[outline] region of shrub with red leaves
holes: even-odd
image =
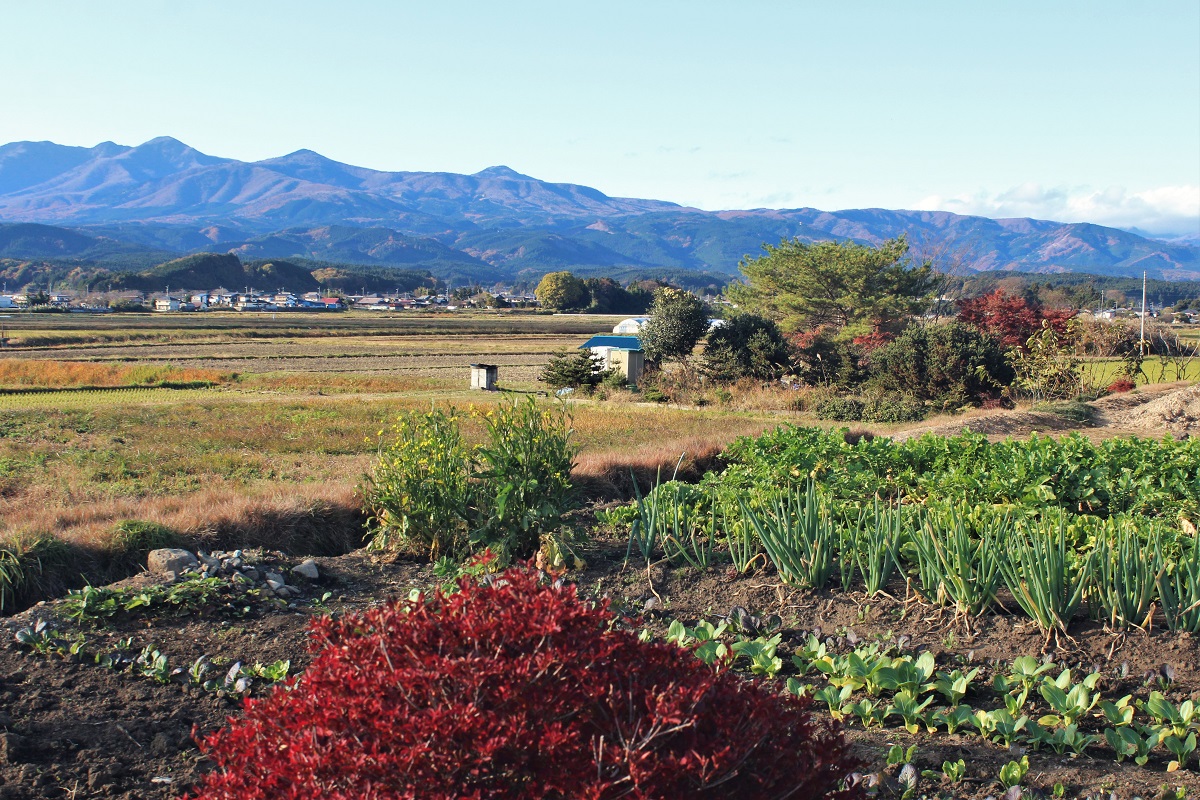
[[[1126,378],[1122,378],[1114,381],[1106,388],[1109,393],[1118,393],[1129,392],[1135,388],[1135,384],[1133,381]]]
[[[1003,346],[1024,348],[1028,339],[1040,330],[1044,319],[1060,337],[1067,334],[1067,322],[1075,316],[1074,312],[1066,309],[1046,308],[1037,303],[1031,304],[1023,297],[1007,295],[1001,288],[989,294],[959,302],[958,321],[973,325],[982,331],[997,336]]]
[[[397,603],[335,621],[323,617],[313,623],[314,647],[324,647],[299,682],[247,703],[244,717],[204,740],[204,749],[219,767],[206,775],[197,797],[211,800],[267,798],[418,798],[434,800],[498,798],[602,800],[608,798],[849,798],[857,794],[836,787],[853,766],[842,734],[807,710],[806,702],[728,673],[716,673],[689,653],[671,645],[639,642],[630,632],[605,630],[613,614],[579,599],[573,587],[549,588],[527,571],[509,569],[486,584],[462,583],[462,592]]]

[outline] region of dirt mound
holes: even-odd
[[[965,432],[980,433],[999,436],[1023,436],[1033,432],[1062,431],[1077,428],[1078,423],[1057,414],[1040,412],[1000,411],[977,415],[948,423],[924,425],[896,433],[891,438],[900,441],[921,436],[928,433],[940,436],[954,436]]]
[[[1140,387],[1135,391],[1109,395],[1088,403],[1096,413],[1091,425],[1084,425],[1068,416],[1053,413],[1017,410],[977,411],[952,420],[935,420],[892,434],[895,440],[904,440],[928,433],[941,436],[952,436],[965,432],[982,433],[995,438],[1027,436],[1032,433],[1057,432],[1085,429],[1103,438],[1116,435],[1132,435],[1200,434],[1200,384],[1189,385],[1172,384]]]
[[[1126,429],[1152,432],[1159,435],[1168,433],[1179,434],[1200,433],[1200,384],[1194,384],[1171,392],[1127,411],[1114,414],[1111,424]]]

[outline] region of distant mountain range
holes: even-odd
[[[870,244],[905,232],[919,253],[952,254],[941,264],[960,271],[1082,272],[1179,280],[1200,280],[1200,246],[1155,240],[1122,230],[1083,223],[1068,224],[1030,219],[992,219],[938,212],[866,209],[829,212],[808,208],[708,212],[661,201],[610,197],[590,187],[541,181],[498,165],[472,175],[418,172],[383,172],[339,163],[307,150],[253,163],[207,155],[166,136],[132,148],[107,142],[89,149],[44,142],[19,142],[0,146],[0,223],[0,257],[154,264],[194,252],[234,253],[245,259],[309,259],[423,270],[459,280],[490,282],[559,269],[626,274],[664,269],[734,274],[742,257],[759,254],[762,243],[795,237],[808,241],[852,239]]]

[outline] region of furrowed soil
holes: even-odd
[[[240,699],[174,681],[162,684],[131,671],[98,667],[89,654],[116,651],[136,653],[151,645],[167,656],[170,666],[186,668],[202,655],[211,658],[219,673],[235,662],[268,664],[290,658],[293,675],[308,666],[307,626],[313,614],[351,612],[440,583],[428,563],[416,560],[378,561],[362,550],[318,560],[320,579],[300,583],[300,597],[252,603],[249,611],[230,616],[218,606],[204,606],[184,615],[120,613],[100,624],[76,623],[66,616],[62,601],[48,601],[2,621],[0,649],[0,798],[172,798],[184,795],[210,766],[195,742],[239,714]],[[1143,674],[1170,666],[1176,677],[1165,693],[1174,703],[1200,699],[1200,639],[1157,627],[1116,636],[1080,615],[1065,638],[1049,642],[1025,616],[1003,612],[984,618],[969,629],[914,598],[903,583],[893,583],[885,597],[838,591],[806,592],[784,587],[772,569],[740,577],[723,568],[702,572],[665,566],[626,567],[626,541],[600,530],[580,550],[587,567],[567,575],[586,596],[605,598],[661,637],[672,618],[689,623],[743,607],[755,614],[777,614],[783,619],[781,657],[789,664],[791,648],[812,634],[832,638],[841,653],[873,638],[935,653],[939,667],[981,666],[980,686],[990,686],[993,663],[1021,655],[1050,656],[1059,666],[1102,671],[1105,697],[1147,694]],[[899,728],[865,730],[855,722],[845,729],[867,771],[896,775],[884,762],[890,744],[915,745],[917,768],[940,772],[942,761],[966,760],[967,779],[953,786],[922,776],[918,794],[980,800],[1004,794],[996,778],[1001,766],[1020,755],[970,735],[909,735]],[[1162,786],[1200,798],[1200,781],[1193,770],[1169,773],[1161,747],[1146,766],[1118,762],[1099,744],[1082,757],[1044,751],[1028,753],[1031,766],[1025,785],[1046,791],[1061,783],[1065,797],[1159,797]],[[1090,434],[1187,435],[1171,425],[1191,424],[1193,398],[1151,406],[1151,394],[1110,398],[1098,405],[1098,426],[1085,430]],[[955,423],[953,433],[966,425],[998,437],[1069,428],[1056,415],[998,412]],[[41,619],[68,639],[82,635],[84,658],[43,655],[15,645],[14,634]],[[569,520],[580,532],[596,529],[595,511],[614,502],[601,492]],[[137,589],[157,580],[145,573],[119,584]],[[884,781],[879,797],[901,796],[893,782]]]

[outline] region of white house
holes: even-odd
[[[0,295],[0,308],[10,309],[18,307],[16,303],[11,295]]]

